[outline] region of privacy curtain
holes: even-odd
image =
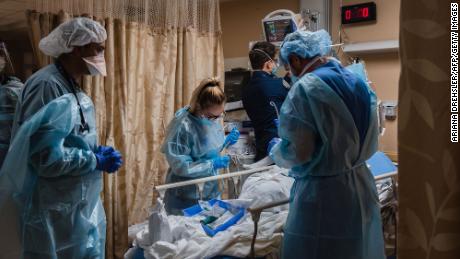
[[[53,14],[49,13],[43,14],[28,10],[26,13],[26,15],[28,26],[29,39],[31,40],[31,44],[33,51],[36,68],[40,68],[52,63],[52,57],[47,56],[41,52],[38,48],[38,43],[42,37],[47,35],[59,24],[68,19],[69,19],[69,15],[61,11],[57,14]]]
[[[401,2],[400,41],[400,50],[402,69],[400,80],[398,133],[399,151],[399,196],[398,259],[458,259],[460,252],[460,143],[451,143],[450,131],[450,3],[459,1],[405,0]]]
[[[162,184],[168,167],[160,151],[161,144],[165,134],[165,128],[173,116],[175,110],[187,104],[193,90],[204,77],[219,76],[223,79],[223,54],[218,1],[210,0],[191,1],[183,0],[157,0],[133,1],[115,1],[101,0],[88,3],[96,5],[92,10],[88,9],[66,6],[70,1],[62,1],[62,5],[52,7],[36,4],[34,12],[28,12],[29,29],[34,48],[35,55],[41,67],[52,61],[38,52],[38,41],[62,21],[72,16],[86,14],[96,18],[105,26],[108,36],[105,53],[108,76],[104,78],[100,77],[84,77],[82,84],[83,88],[92,98],[95,104],[100,143],[104,145],[112,145],[123,152],[125,164],[117,174],[105,175],[104,182],[103,201],[107,217],[107,239],[106,250],[107,258],[122,258],[129,244],[127,234],[128,226],[146,220],[150,209],[155,201],[153,189],[155,185]],[[144,10],[124,7],[119,10],[136,10],[136,16],[127,13],[123,16],[109,8],[105,18],[98,4],[127,4],[121,2],[136,2],[137,6],[149,6]],[[35,1],[40,4],[46,1]]]

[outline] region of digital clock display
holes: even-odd
[[[376,19],[376,5],[373,1],[368,3],[358,4],[356,5],[344,6],[343,5],[341,14],[342,18],[342,24],[346,24],[362,22],[375,21]]]

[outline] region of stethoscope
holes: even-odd
[[[79,110],[81,122],[80,129],[80,133],[85,133],[83,132],[89,131],[89,126],[86,121],[83,113],[79,99],[76,92],[76,86],[78,85],[72,77],[68,75],[59,61],[55,61],[55,65],[59,72],[66,80],[69,84],[71,88],[72,93],[75,97],[76,98]]]

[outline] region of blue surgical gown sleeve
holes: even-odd
[[[88,151],[72,147],[58,146],[51,146],[32,156],[31,163],[41,177],[56,177],[66,175],[70,175],[74,176],[87,174],[95,170],[97,162],[96,158],[92,151]]]
[[[63,95],[67,93],[62,89],[66,89],[66,87],[53,82],[45,81],[41,81],[29,86],[27,83],[22,95],[20,120],[19,123],[22,124],[26,120],[31,117],[43,107],[50,102]]]
[[[81,149],[77,147],[70,147],[66,146],[66,141],[63,143],[55,144],[45,147],[38,152],[32,155],[31,159],[31,163],[41,177],[56,177],[66,175],[83,175],[91,172],[95,170],[97,161],[93,151]],[[22,110],[23,121],[30,117],[51,101],[59,97],[64,93],[61,89],[63,87],[54,83],[44,82],[45,83],[38,84],[25,94],[22,105],[26,109]],[[39,131],[33,138],[40,138],[40,133]],[[80,143],[81,145],[85,145],[85,143]]]
[[[196,141],[192,132],[189,132],[185,127],[179,126],[180,128],[175,132],[175,136],[169,136],[165,143],[164,152],[172,173],[178,176],[193,178],[210,176],[215,174],[215,171],[210,160],[202,159],[194,160],[192,157],[192,149],[194,146]]]
[[[315,149],[319,143],[317,143],[317,133],[308,97],[301,85],[297,84],[291,90],[283,104],[280,113],[280,124],[279,135],[281,139],[281,142],[274,146],[271,151],[270,155],[277,165],[281,167],[290,169],[294,167],[301,166],[309,162],[312,155]]]

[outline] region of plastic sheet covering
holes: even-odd
[[[161,241],[172,242],[172,237],[171,228],[167,216],[163,201],[161,199],[157,199],[157,204],[153,209],[148,221],[148,225],[150,240],[151,243],[154,243],[161,240]]]
[[[80,121],[76,100],[72,95],[63,95],[49,103],[30,118],[16,132],[0,173],[0,244],[1,258],[104,258],[105,230],[105,216],[99,196],[102,186],[102,176],[100,171],[91,171],[84,175],[64,175],[46,177],[46,165],[34,166],[31,160],[34,155],[47,156],[49,164],[61,159],[67,163],[74,157],[61,157],[64,151],[69,145],[74,146],[80,145],[81,150],[87,149],[97,143],[86,143],[94,138],[84,138],[88,135],[92,136],[95,130],[94,120],[89,118],[90,130],[85,136],[74,132]],[[93,112],[92,108],[84,111]]]

